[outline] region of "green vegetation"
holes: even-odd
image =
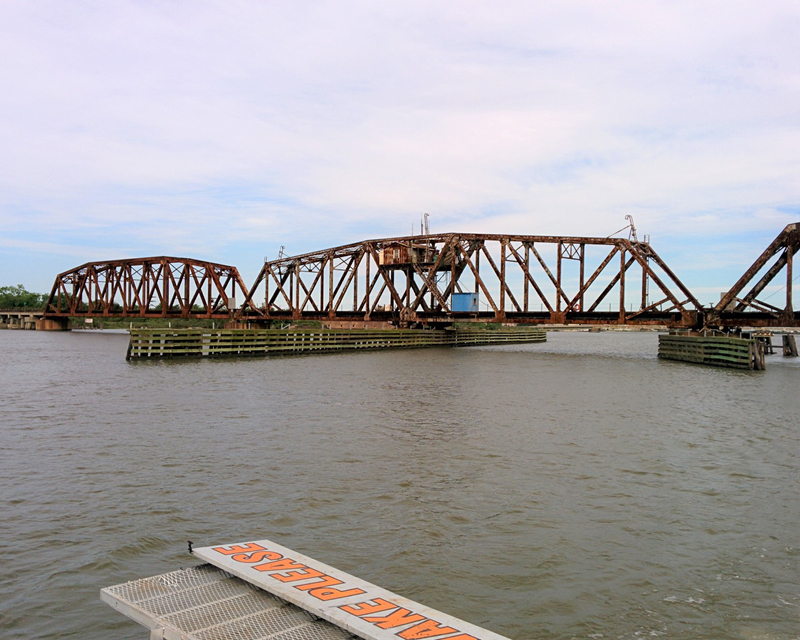
[[[481,329],[486,330],[499,330],[504,328],[502,323],[490,322],[453,322],[453,329],[468,329],[477,330]]]
[[[45,294],[41,294],[27,291],[22,284],[15,286],[4,286],[0,287],[0,309],[5,309],[10,310],[14,309],[25,310],[39,310],[44,308],[48,296]]]

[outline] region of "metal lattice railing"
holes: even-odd
[[[101,598],[113,607],[148,628],[162,631],[162,635],[150,637],[181,638],[192,640],[345,640],[354,637],[333,624],[316,618],[306,611],[210,565],[203,565],[105,588],[101,592]]]

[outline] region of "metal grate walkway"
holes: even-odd
[[[122,613],[151,630],[151,640],[346,640],[355,637],[326,621],[317,618],[308,612],[209,564],[206,564],[101,589],[101,599]]]

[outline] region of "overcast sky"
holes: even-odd
[[[275,257],[281,244],[289,255],[373,237],[408,234],[423,212],[431,213],[432,230],[606,236],[623,227],[628,213],[678,275],[704,300],[732,283],[787,223],[800,221],[800,2],[529,2],[424,2],[74,1],[0,0],[0,285],[22,283],[32,290],[49,291],[55,274],[87,261],[163,254],[208,259],[237,266],[249,284],[266,256]]]

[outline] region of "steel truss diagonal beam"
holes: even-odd
[[[787,225],[784,229],[756,259],[733,286],[705,316],[705,326],[713,327],[750,326],[800,326],[800,314],[794,310],[793,299],[794,278],[793,273],[793,258],[800,248],[800,222]],[[785,272],[785,280],[781,286],[775,288],[770,297],[780,293],[784,296],[783,307],[757,299],[777,277],[781,272]],[[741,293],[749,287],[749,292],[742,297]]]
[[[800,223],[788,225],[714,307],[705,308],[648,243],[629,238],[614,238],[451,233],[375,239],[265,262],[249,292],[235,267],[184,258],[158,257],[87,263],[58,275],[46,304],[45,317],[84,316],[218,318],[240,322],[309,319],[391,323],[397,326],[446,325],[455,322],[505,322],[539,324],[640,324],[690,328],[752,326],[800,326],[800,315],[793,308],[793,258],[800,248]],[[767,301],[780,292],[786,297],[780,305]],[[786,284],[773,284],[783,271]],[[651,285],[658,300],[650,301]]]
[[[315,319],[369,322],[381,321],[403,326],[448,324],[457,321],[595,324],[666,324],[674,326],[693,326],[703,314],[700,304],[647,243],[616,238],[449,233],[374,239],[266,262],[255,281],[238,316],[238,321]],[[659,292],[659,302],[649,301],[649,283]],[[619,294],[602,310],[612,290]]]
[[[247,299],[247,288],[235,267],[191,259],[163,256],[88,263],[57,275],[45,307],[44,317],[108,317],[215,318],[232,320],[235,310],[235,301]]]

